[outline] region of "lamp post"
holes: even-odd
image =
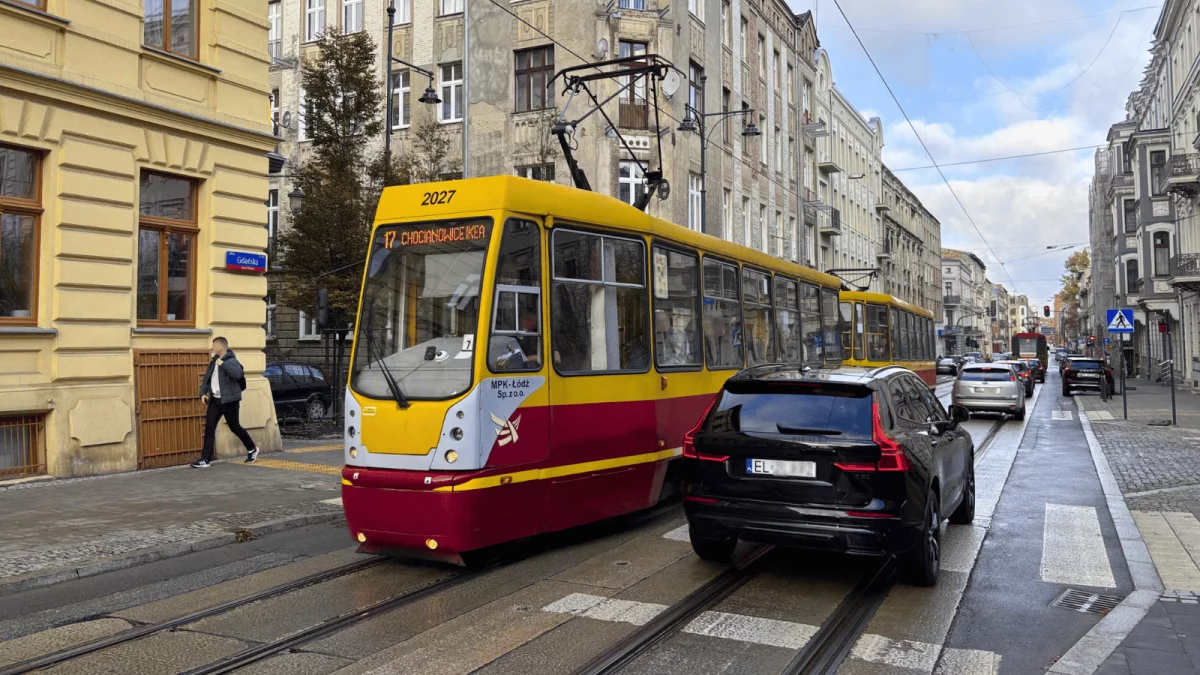
[[[395,0],[389,0],[387,11],[388,19],[387,58],[385,68],[385,90],[386,94],[385,109],[385,143],[384,148],[385,156],[390,172],[390,143],[391,137],[393,104],[391,67],[392,63],[398,63],[428,78],[429,83],[422,95],[418,98],[418,102],[433,105],[441,104],[441,100],[433,87],[434,75],[431,71],[419,67],[393,56],[393,31],[396,10],[394,6]]]
[[[722,118],[750,115],[752,120],[743,126],[742,137],[753,137],[760,136],[761,132],[752,121],[754,109],[748,108],[708,113],[703,113],[697,110],[689,104],[685,104],[685,116],[677,130],[681,132],[698,132],[700,136],[701,152],[701,167],[700,171],[701,189],[701,204],[700,223],[702,232],[706,231],[706,154],[710,132],[717,127],[707,128],[709,118]]]

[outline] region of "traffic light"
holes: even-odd
[[[1089,346],[1094,346],[1095,344],[1095,336],[1088,336],[1088,342]]]
[[[1044,305],[1043,310],[1044,317],[1049,318],[1051,314],[1051,309],[1049,305]]]

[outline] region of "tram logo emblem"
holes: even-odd
[[[511,443],[515,443],[519,441],[518,430],[522,418],[518,415],[515,419],[505,420],[493,413],[489,413],[493,422],[497,427],[498,445],[503,446]]]

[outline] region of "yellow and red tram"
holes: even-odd
[[[839,310],[840,279],[650,216],[612,197],[509,175],[387,188],[381,197],[364,276],[346,400],[343,502],[350,531],[366,550],[410,552],[458,561],[462,552],[646,508],[659,500],[670,460],[682,453],[682,440],[726,378],[749,364],[837,365],[847,356],[841,341],[851,331]]]
[[[841,322],[847,328],[842,338],[843,364],[870,367],[878,367],[895,364],[912,370],[931,387],[936,386],[936,343],[933,312],[886,294],[866,292],[842,291],[840,295]]]

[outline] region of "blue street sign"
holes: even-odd
[[[262,253],[252,253],[246,252],[226,251],[225,269],[229,271],[240,271],[262,273],[266,271],[267,261],[267,256]]]
[[[1105,346],[1106,347],[1110,346],[1111,342],[1111,338],[1105,337],[1103,342]]]
[[[1134,333],[1134,325],[1133,310],[1128,308],[1122,309],[1108,309],[1106,314],[1107,330],[1110,333]]]

